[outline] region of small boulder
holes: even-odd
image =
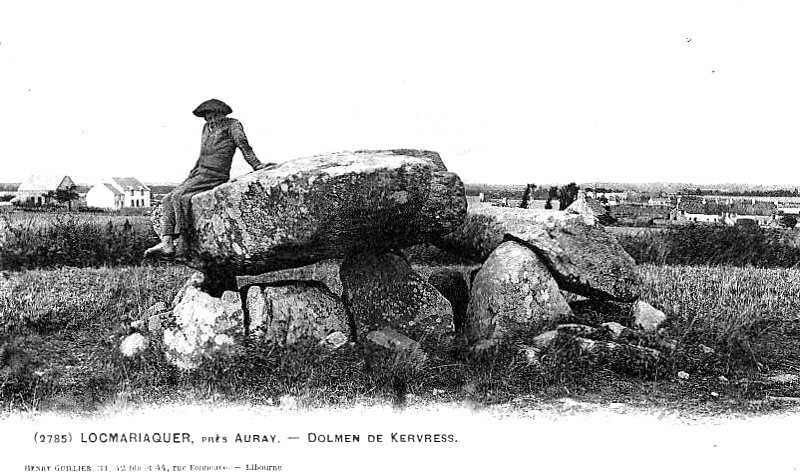
[[[509,334],[535,335],[544,322],[556,320],[571,314],[570,308],[562,296],[555,281],[547,269],[530,249],[516,242],[509,241],[500,245],[485,262],[473,281],[466,319],[465,332],[468,341],[472,344],[482,341],[491,341],[498,340]]]
[[[392,253],[377,254],[368,252],[348,257],[341,263],[340,276],[344,287],[343,297],[348,308],[358,339],[365,333],[386,328],[392,328],[416,341],[425,342],[438,342],[454,332],[453,313],[450,303],[442,294],[415,272],[404,258]]]
[[[663,312],[642,301],[637,301],[634,305],[633,310],[634,326],[648,333],[655,333],[662,324],[666,321],[667,317]]]
[[[120,344],[120,352],[126,357],[133,357],[143,352],[147,349],[149,343],[147,338],[141,334],[137,332],[126,337]]]
[[[149,333],[160,333],[163,328],[163,322],[161,314],[154,314],[148,318],[147,324]]]
[[[177,327],[173,329],[165,329],[164,334],[165,353],[168,360],[182,369],[194,369],[207,359],[232,353],[235,345],[235,339],[243,333],[243,313],[239,294],[235,292],[225,292],[221,298],[213,297],[194,286],[188,284],[182,290],[173,311]]]
[[[607,322],[601,324],[601,327],[607,330],[612,340],[616,340],[620,338],[629,328],[626,327],[619,323],[615,322]]]

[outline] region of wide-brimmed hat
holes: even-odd
[[[193,112],[193,114],[199,117],[203,117],[209,113],[218,113],[223,115],[227,115],[232,113],[232,109],[225,103],[220,100],[216,99],[210,99],[200,104]]]

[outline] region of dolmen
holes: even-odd
[[[491,353],[507,342],[519,343],[532,363],[564,336],[599,356],[614,350],[629,352],[624,341],[638,336],[634,355],[644,353],[645,361],[659,354],[642,346],[641,338],[657,332],[665,322],[663,313],[641,301],[641,280],[634,262],[609,231],[576,212],[495,207],[488,204],[467,204],[463,184],[456,174],[448,171],[437,152],[414,150],[333,152],[289,161],[272,168],[248,174],[192,198],[193,232],[186,245],[185,263],[199,270],[181,289],[171,305],[149,310],[139,326],[153,335],[163,335],[167,358],[184,369],[196,368],[206,360],[235,352],[238,338],[258,339],[283,347],[315,345],[333,349],[350,342],[362,349],[371,365],[381,368],[416,369],[424,365],[431,350],[456,344],[476,353]],[[436,269],[425,278],[409,261],[402,249],[426,243],[474,262],[457,268]],[[604,311],[609,306],[624,316],[581,323],[578,311]]]
[[[452,310],[447,299],[412,270],[399,250],[407,247],[436,240],[458,228],[465,221],[467,204],[463,184],[457,175],[447,170],[437,152],[413,150],[335,152],[288,161],[269,169],[253,172],[193,197],[191,207],[193,226],[190,238],[184,242],[186,264],[201,271],[176,297],[172,314],[178,327],[163,332],[167,351],[175,363],[186,368],[197,367],[208,354],[233,346],[236,334],[245,331],[284,345],[310,339],[337,344],[348,338],[370,343],[372,351],[407,352],[412,360],[425,358],[416,343],[454,332]],[[332,285],[302,277],[312,264],[332,266],[341,282],[340,293],[331,292]],[[238,284],[242,277],[287,271],[290,275],[273,283]]]

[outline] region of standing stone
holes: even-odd
[[[413,270],[403,257],[390,253],[377,254],[368,252],[345,258],[340,268],[340,276],[344,289],[343,297],[348,308],[359,340],[368,332],[389,327],[394,329],[416,341],[423,342],[428,339],[435,342],[445,336],[454,332],[452,307],[447,299]]]
[[[247,295],[247,304],[250,317],[250,332],[280,346],[288,346],[308,343],[341,345],[340,338],[348,331],[347,316],[342,302],[323,285],[317,282],[295,281],[289,281],[276,285],[269,285],[264,287],[254,286],[249,289]],[[330,336],[335,333],[340,333],[335,336]]]
[[[469,288],[463,274],[459,271],[454,269],[436,269],[429,275],[428,282],[435,288],[450,302],[453,312],[453,319],[456,332],[461,332],[465,322],[466,312],[469,301]]]
[[[571,314],[571,310],[561,294],[555,281],[547,269],[530,249],[516,242],[510,241],[502,244],[491,254],[477,274],[473,283],[467,312],[465,329],[468,341],[473,344],[483,341],[495,342],[512,333],[535,335],[544,322],[559,319]]]
[[[255,275],[271,271],[303,266],[327,259],[336,259],[367,250],[380,252],[431,241],[454,230],[462,223],[467,210],[463,184],[456,174],[441,169],[430,152],[402,150],[333,153],[288,161],[271,168],[247,174],[192,198],[193,229],[188,264],[209,273],[224,271],[236,275]]]
[[[634,326],[646,332],[651,333],[656,332],[661,325],[666,321],[667,317],[663,312],[640,300],[634,304],[633,310]]]
[[[483,205],[476,205],[469,208],[469,213],[464,225],[456,231],[442,238],[439,244],[446,248],[467,253],[474,253],[481,257],[488,257],[490,251],[504,240],[518,241],[533,249],[552,273],[560,288],[586,297],[631,302],[639,297],[641,290],[641,279],[634,261],[618,242],[614,236],[599,225],[587,225],[581,216],[560,211],[494,207]]]
[[[234,347],[234,339],[243,333],[243,314],[239,294],[235,292],[225,292],[221,298],[213,297],[188,283],[179,293],[173,312],[177,326],[173,329],[165,329],[164,334],[165,352],[168,360],[180,368],[187,369],[197,368],[204,360],[231,353]]]

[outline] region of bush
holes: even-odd
[[[158,241],[149,225],[135,225],[127,218],[120,224],[116,224],[110,219],[105,220],[81,218],[74,214],[66,213],[58,213],[52,215],[48,215],[45,222],[32,218],[15,222],[4,216],[0,225],[6,228],[5,241],[0,247],[0,269],[13,270],[58,267],[91,267],[137,265],[141,262],[143,251]]]

